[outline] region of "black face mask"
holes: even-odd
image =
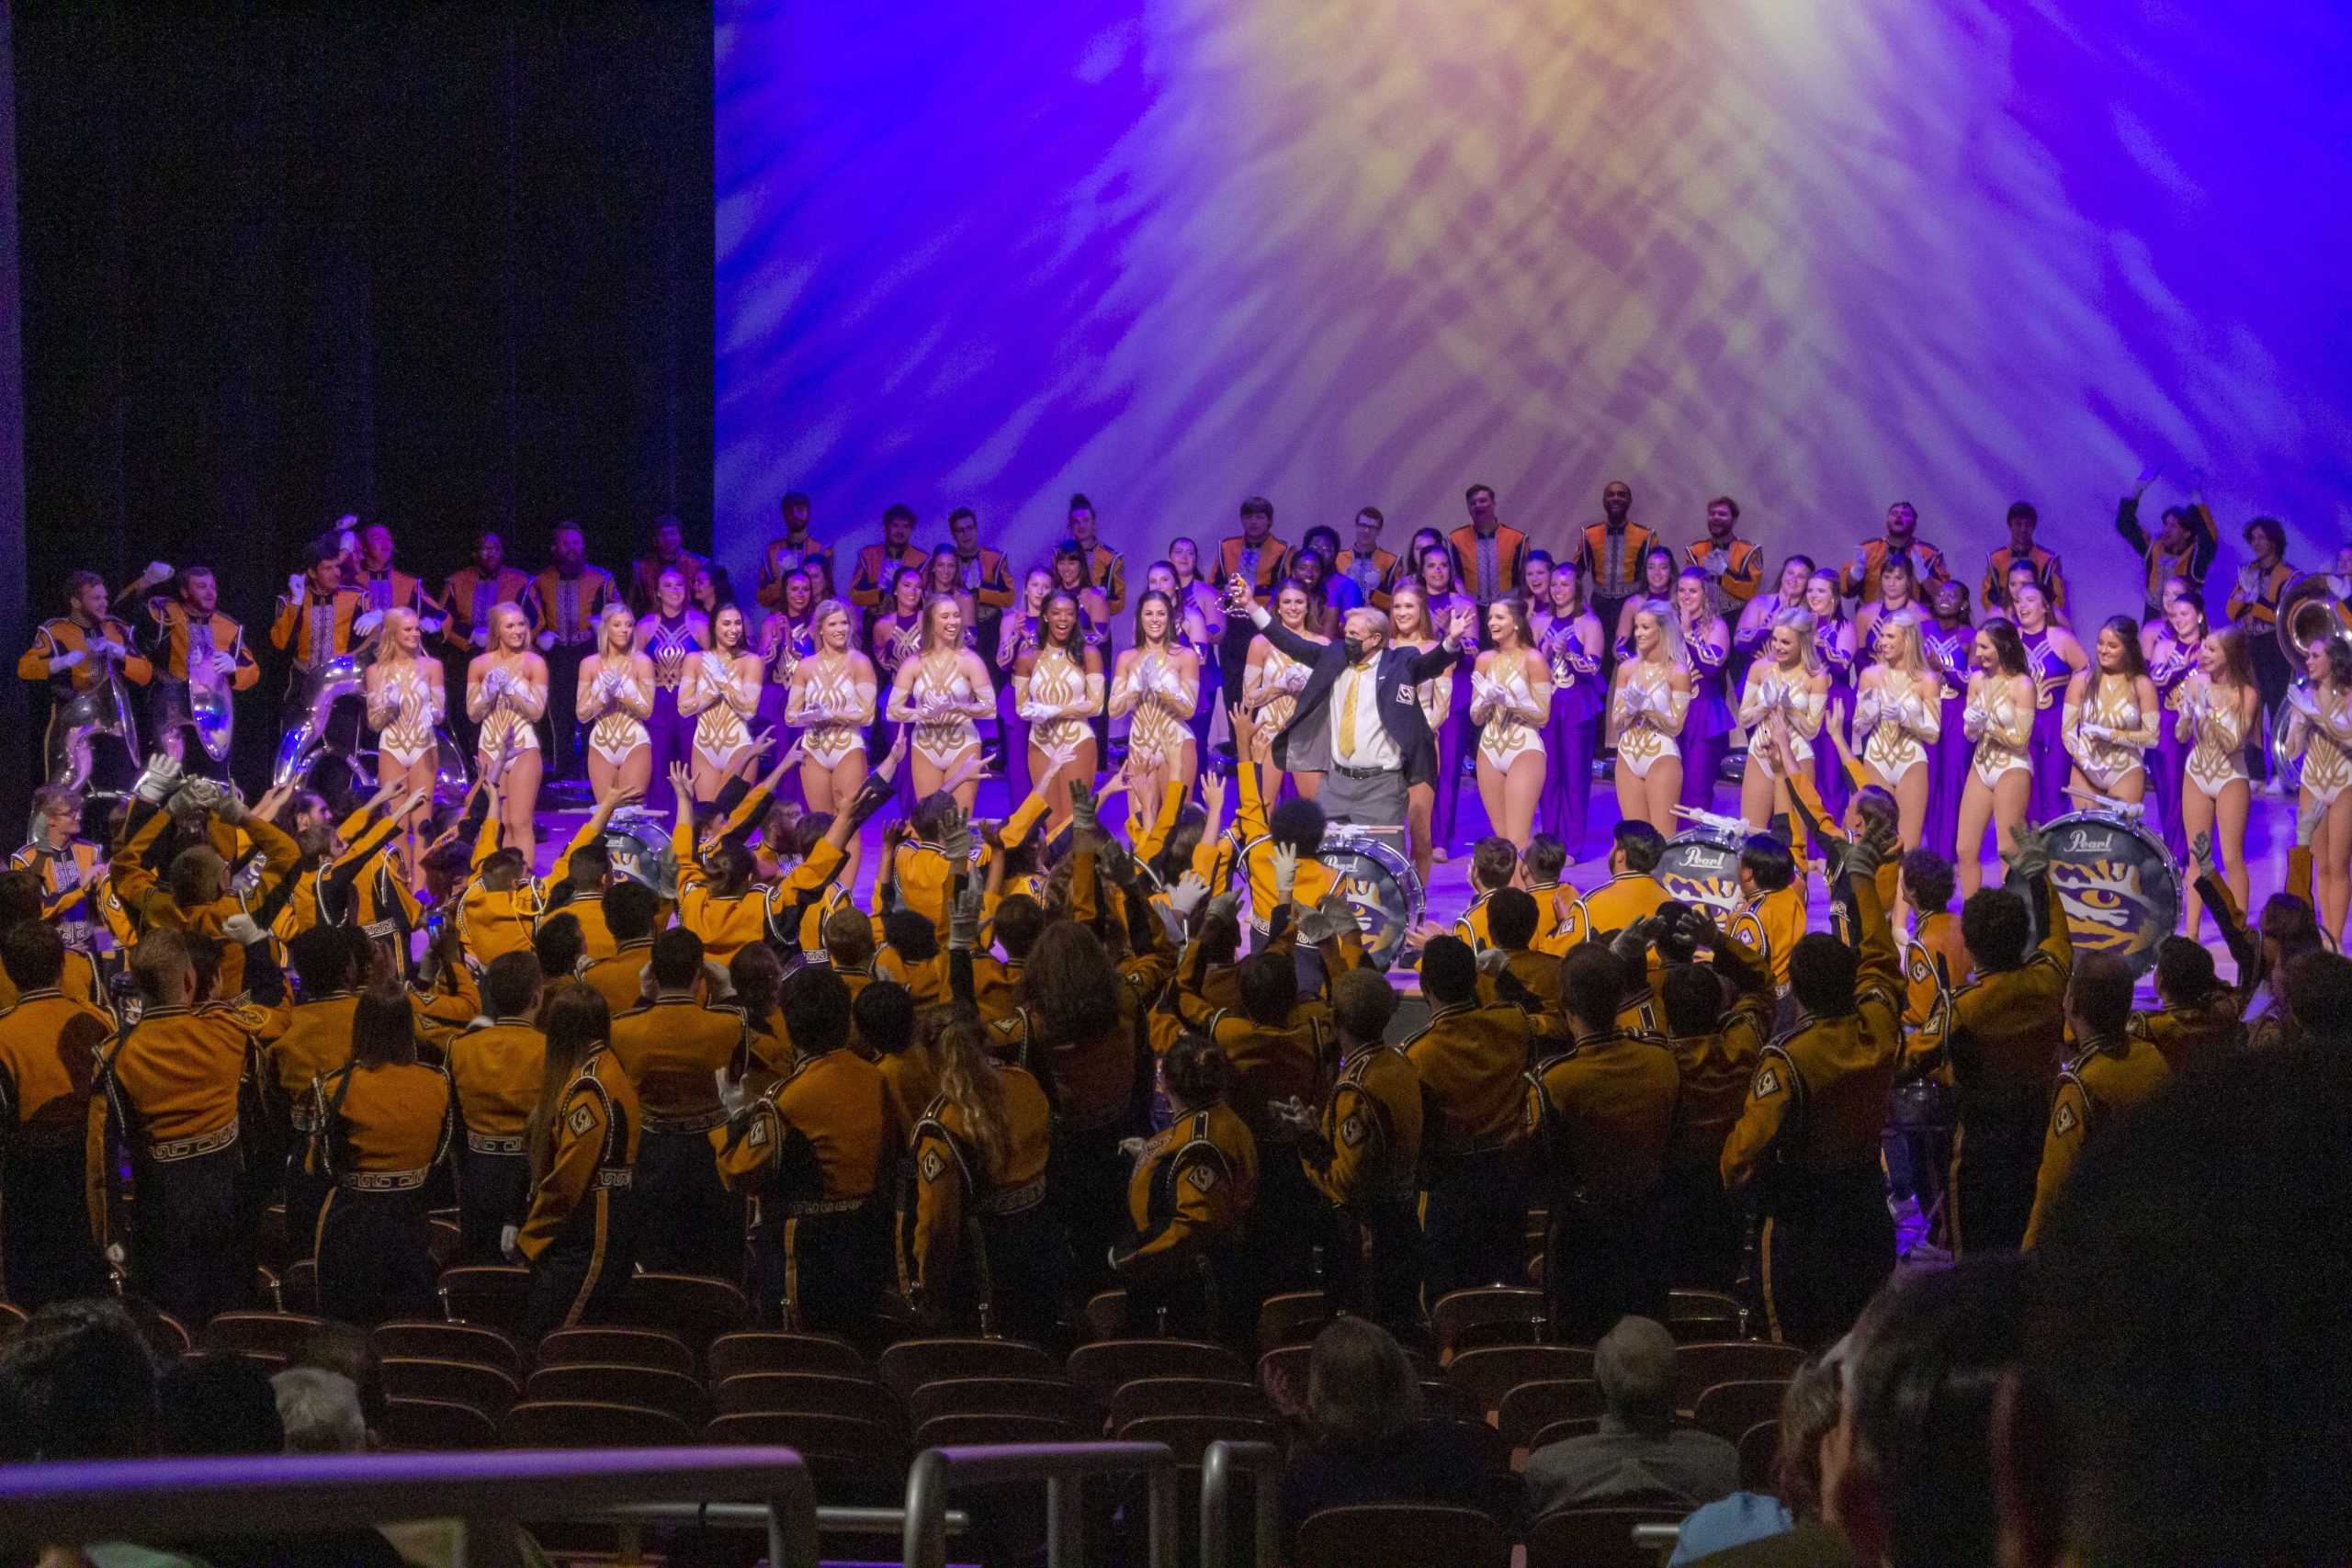
[[[1359,639],[1351,637],[1343,638],[1343,649],[1347,660],[1351,665],[1362,661],[1366,656],[1368,650],[1363,643]]]

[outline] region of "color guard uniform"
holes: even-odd
[[[1058,1314],[1061,1246],[1046,1197],[1051,1142],[1051,1110],[1034,1077],[1015,1066],[999,1068],[1009,1143],[997,1168],[989,1168],[970,1139],[961,1109],[944,1096],[934,1098],[916,1118],[910,1149],[911,1179],[900,1195],[900,1280],[907,1299],[925,1323],[946,1328],[978,1328],[1035,1344],[1050,1337]]]
[[[530,1194],[527,1130],[545,1074],[546,1037],[529,1018],[502,1017],[471,1024],[452,1039],[446,1054],[463,1142],[458,1152],[461,1255],[467,1262],[501,1262],[502,1228],[522,1224]]]
[[[450,1077],[441,1067],[422,1064],[390,1064],[369,1066],[348,1061],[313,1085],[314,1168],[331,1181],[315,1232],[320,1311],[331,1319],[367,1325],[390,1318],[432,1316],[436,1305],[425,1182],[448,1154],[455,1122]]]
[[[114,1036],[113,1020],[96,1009],[51,986],[22,991],[0,1016],[0,1260],[9,1300],[29,1313],[52,1301],[104,1294],[109,1282],[89,1206],[91,1097],[99,1054]]]
[[[607,1316],[635,1269],[638,1213],[631,1185],[640,1131],[638,1094],[607,1049],[600,1045],[589,1052],[560,1098],[548,1130],[548,1168],[536,1180],[517,1246],[532,1267],[531,1291],[522,1336],[532,1343],[553,1329]]]
[[[2093,1042],[2083,1047],[2060,1074],[2047,1128],[2031,1214],[2022,1244],[2031,1248],[2083,1148],[2116,1118],[2160,1090],[2175,1075],[2152,1041],[2128,1031],[2122,1038]]]
[[[1755,1183],[1763,1221],[1759,1243],[1759,1281],[1770,1330],[1775,1341],[1825,1347],[1848,1328],[1894,1266],[1894,1226],[1886,1206],[1880,1150],[1900,1043],[1902,983],[1898,953],[1875,878],[1848,877],[1864,935],[1857,977],[1857,1011],[1837,1019],[1801,1016],[1798,1026],[1763,1047],[1743,1111],[1724,1147],[1720,1169],[1726,1190]]]
[[[713,1134],[724,1128],[729,1119],[718,1088],[719,1076],[732,1065],[744,1043],[745,1019],[740,1008],[705,1005],[690,995],[665,995],[613,1018],[610,1052],[636,1087],[641,1108],[642,1136],[635,1163],[638,1200],[652,1218],[641,1234],[639,1258],[646,1269],[740,1279],[743,1269],[744,1208],[722,1182],[714,1156]]]
[[[1527,1072],[1527,1128],[1537,1150],[1548,1209],[1544,1280],[1547,1318],[1561,1342],[1594,1344],[1625,1314],[1664,1321],[1667,1301],[1663,1194],[1665,1160],[1680,1096],[1676,1058],[1660,1037],[1611,1032],[1580,1039]]]

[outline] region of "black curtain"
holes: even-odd
[[[709,544],[712,405],[712,17],[707,4],[171,6],[60,0],[16,7],[29,619],[56,614],[62,575],[87,567],[119,586],[150,559],[212,564],[228,610],[264,645],[265,682],[239,711],[238,778],[263,773],[281,672],[266,649],[266,619],[303,543],[348,512],[396,530],[399,564],[435,583],[462,562],[474,529],[498,528],[515,564],[536,570],[555,520],[578,518],[597,562],[620,570],[658,514],[678,515],[692,548]],[[0,832],[39,768],[30,748],[6,773]]]

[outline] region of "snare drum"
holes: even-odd
[[[677,868],[672,850],[671,823],[661,815],[641,807],[624,807],[611,814],[604,837],[614,874],[645,885],[663,899],[675,899],[677,888]]]
[[[2143,824],[2107,811],[2085,811],[2060,817],[2046,826],[2052,862],[2050,874],[2063,904],[2076,953],[2107,952],[2122,958],[2136,975],[2144,975],[2154,964],[2158,942],[2179,929],[2183,909],[2183,887],[2177,865],[2159,835]]]
[[[1334,886],[1354,909],[1363,931],[1366,958],[1378,968],[1388,968],[1401,953],[1408,935],[1419,927],[1424,912],[1424,886],[1408,857],[1381,836],[1352,826],[1337,825],[1327,828],[1318,853],[1319,860],[1333,874]]]
[[[1666,887],[1670,897],[1726,917],[1735,914],[1743,901],[1737,874],[1744,841],[1740,834],[1722,829],[1696,825],[1671,838],[1653,875]]]

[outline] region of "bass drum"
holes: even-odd
[[[2052,863],[2050,874],[2065,910],[2071,940],[2077,953],[2104,951],[2123,958],[2135,975],[2144,975],[2154,964],[2158,942],[2179,929],[2183,909],[2183,886],[2178,867],[2159,836],[2142,823],[2108,811],[2085,811],[2059,817],[2043,829],[2049,840]]]
[[[1726,829],[1700,826],[1686,829],[1670,839],[1655,874],[1672,897],[1725,917],[1735,914],[1742,902],[1737,871],[1743,846],[1742,836]]]
[[[664,900],[674,900],[677,890],[677,866],[672,849],[672,819],[642,807],[624,807],[613,813],[604,834],[613,873],[647,886]]]
[[[1354,909],[1364,934],[1365,956],[1374,966],[1385,970],[1402,954],[1408,936],[1420,925],[1426,891],[1409,859],[1382,835],[1348,826],[1333,826],[1327,828],[1317,857],[1334,874],[1336,888]]]

